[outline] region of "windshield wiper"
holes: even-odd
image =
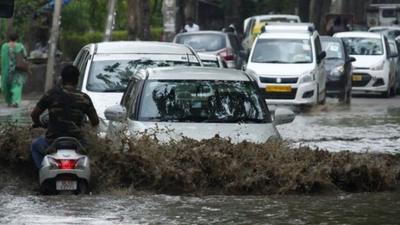
[[[106,89],[102,91],[104,92],[123,92],[126,90],[123,88],[119,88],[121,89]]]
[[[329,60],[340,60],[343,58],[335,57],[327,57],[324,59]]]
[[[303,60],[305,61],[297,61],[291,62],[295,64],[300,63],[311,63],[311,61],[307,60],[308,61]]]

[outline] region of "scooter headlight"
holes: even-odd
[[[342,75],[344,71],[344,67],[343,66],[339,66],[335,68],[331,71],[330,75],[335,76],[340,76]]]

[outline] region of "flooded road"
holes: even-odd
[[[329,99],[325,106],[320,106],[310,112],[298,114],[293,123],[280,126],[278,128],[283,138],[294,145],[306,145],[331,151],[340,151],[347,150],[359,152],[363,152],[368,151],[373,152],[400,153],[400,96],[394,98],[387,99],[383,98],[353,98],[351,106],[340,105],[333,99]]]
[[[173,196],[139,192],[135,194],[124,194],[124,190],[89,196],[40,196],[34,191],[35,187],[10,183],[5,185],[0,185],[0,224],[330,224],[399,224],[400,218],[400,192],[365,193],[349,194],[341,192],[317,195],[257,196]],[[300,113],[293,123],[278,127],[282,137],[294,145],[307,145],[332,151],[350,150],[358,152],[371,151],[390,153],[399,153],[400,107],[400,97],[390,99],[376,98],[354,98],[351,106],[337,105],[335,100],[330,99],[326,106],[321,106],[309,112]],[[27,110],[16,110],[11,113],[0,110],[1,123],[23,117],[26,118]],[[22,119],[23,123],[30,120]]]

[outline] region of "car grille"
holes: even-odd
[[[264,97],[267,99],[295,99],[297,91],[297,88],[292,88],[292,91],[290,92],[266,92],[265,89],[262,89],[263,94],[264,92]]]
[[[370,82],[371,78],[372,77],[368,74],[355,74],[353,75],[358,75],[362,76],[362,80],[360,81],[356,81],[352,80],[352,86],[355,87],[361,87],[365,86]]]
[[[280,82],[278,82],[278,78],[266,77],[260,77],[260,82],[263,83],[274,83],[289,84],[293,84],[297,83],[298,79],[297,77],[285,78],[279,78],[280,80]]]

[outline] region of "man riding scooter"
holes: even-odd
[[[77,90],[77,86],[80,74],[78,69],[72,65],[68,65],[63,68],[61,75],[62,81],[61,85],[50,90],[43,96],[41,98],[31,113],[31,117],[35,126],[43,126],[40,121],[40,115],[47,109],[49,113],[49,119],[47,127],[47,131],[45,137],[39,137],[38,139],[34,140],[31,146],[31,151],[33,159],[37,168],[40,169],[43,158],[46,154],[46,150],[52,143],[56,139],[60,137],[72,137],[84,142],[83,134],[81,129],[83,124],[84,118],[87,115],[90,121],[91,125],[95,127],[99,124],[99,119],[90,97],[88,95]]]

